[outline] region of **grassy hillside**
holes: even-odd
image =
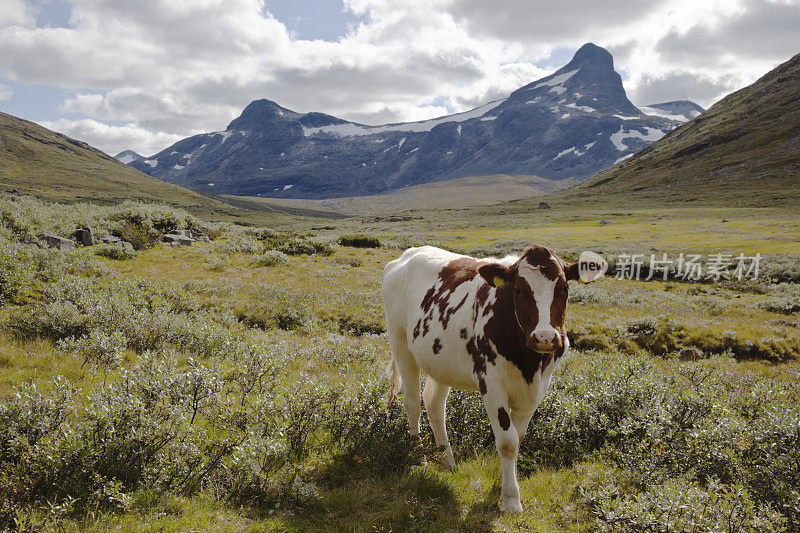
[[[125,165],[87,144],[70,138],[28,121],[0,112],[0,191],[10,192],[16,190],[18,194],[31,195],[45,200],[70,203],[89,202],[108,204],[132,200],[163,203],[181,207],[214,220],[240,220],[265,222],[270,219],[283,218],[280,214],[250,211],[230,206],[213,198],[153,178]]]
[[[566,200],[591,199],[598,196],[617,197],[621,203],[641,203],[657,201],[676,201],[700,204],[736,205],[797,205],[800,195],[800,53],[790,60],[771,71],[753,84],[726,97],[697,118],[674,130],[624,163],[600,174],[592,180],[557,196]]]

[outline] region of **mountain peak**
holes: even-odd
[[[113,157],[126,165],[134,161],[138,161],[145,158],[143,156],[131,150],[126,150],[120,153]]]
[[[592,43],[586,43],[578,49],[569,63],[560,70],[571,70],[588,66],[592,66],[614,70],[613,57],[607,50]]]
[[[240,116],[231,122],[228,126],[227,131],[240,130],[248,130],[257,128],[265,123],[273,122],[277,120],[290,119],[300,116],[298,113],[284,108],[273,101],[266,99],[260,99],[252,102],[244,109]]]

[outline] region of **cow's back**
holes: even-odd
[[[448,263],[463,256],[431,246],[424,246],[406,249],[399,258],[388,263],[384,269],[382,277],[382,292],[386,314],[387,331],[407,330],[409,318],[415,310],[412,306],[419,308],[421,299],[418,293],[423,292],[436,281],[439,273]]]

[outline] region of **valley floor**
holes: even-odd
[[[323,221],[282,217],[274,229],[296,234],[291,240],[273,231],[202,222],[176,215],[108,208],[87,221],[45,205],[8,202],[1,235],[0,438],[0,526],[27,529],[109,531],[629,531],[695,525],[700,531],[718,527],[735,517],[729,531],[776,530],[800,528],[800,379],[800,217],[783,209],[555,207],[541,210],[534,202]],[[562,366],[523,443],[520,462],[523,516],[503,516],[498,513],[499,463],[477,395],[453,391],[448,404],[448,427],[458,459],[451,473],[423,461],[408,440],[399,401],[385,409],[385,385],[381,371],[388,358],[379,285],[382,266],[410,245],[432,244],[480,256],[518,252],[531,243],[548,244],[568,259],[589,248],[620,262],[622,254],[741,254],[762,256],[759,279],[690,282],[613,279],[571,289],[567,322],[574,349]],[[120,261],[96,256],[92,247],[61,255],[18,243],[44,228],[66,233],[71,224],[88,223],[110,232],[127,223],[152,229],[168,218],[179,225],[201,224],[216,240],[178,249],[159,244]],[[338,236],[360,232],[381,238],[380,248],[353,248],[337,244]]]

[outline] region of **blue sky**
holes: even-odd
[[[465,110],[500,97],[564,65],[579,46],[590,41],[611,50],[631,100],[640,105],[675,99],[691,99],[706,107],[729,92],[744,86],[800,50],[800,0],[606,0],[601,6],[592,0],[567,0],[559,3],[525,0],[404,0],[136,0],[0,0],[0,110],[40,123],[114,154],[129,147],[148,156],[193,133],[222,130],[252,100],[265,97],[300,112],[319,111],[370,124],[422,119]]]

